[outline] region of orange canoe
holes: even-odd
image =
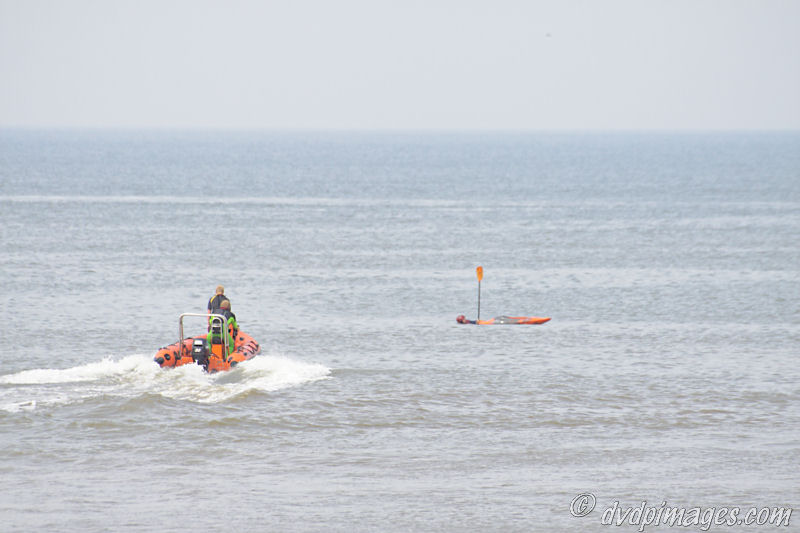
[[[464,315],[459,315],[457,318],[457,322],[464,324],[490,325],[495,324],[501,325],[516,324],[542,324],[551,320],[551,317],[535,317],[513,316],[500,316],[485,320],[469,320],[464,317]]]

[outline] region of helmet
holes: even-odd
[[[466,322],[466,319],[464,315],[458,315],[456,319],[458,323],[460,323],[462,324]]]

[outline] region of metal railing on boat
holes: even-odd
[[[229,353],[229,341],[228,336],[225,332],[227,321],[226,316],[218,314],[186,313],[180,314],[179,323],[179,339],[178,343],[181,356],[183,355],[184,328],[183,323],[185,317],[198,317],[206,319],[206,324],[212,326],[209,329],[209,336],[212,329],[215,325],[220,325],[220,336],[223,347],[223,353],[226,357]],[[211,338],[208,339],[209,347],[209,351],[211,348]]]

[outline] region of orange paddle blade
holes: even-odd
[[[483,268],[482,266],[478,266],[476,269],[477,277],[478,281],[482,281],[483,275]]]

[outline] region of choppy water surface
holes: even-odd
[[[598,531],[605,507],[649,503],[693,507],[800,507],[800,351],[800,137],[796,134],[331,134],[39,132],[0,131],[0,266],[4,309],[0,369],[0,517],[5,531]],[[162,371],[151,360],[158,347],[177,341],[179,313],[201,311],[218,283],[225,284],[242,328],[262,343],[263,354],[227,374],[206,375],[196,367]],[[545,326],[458,326],[455,315],[476,316],[478,264],[483,265],[481,317],[509,314],[551,316]],[[582,519],[571,515],[570,502],[584,491],[596,495],[597,510]]]

